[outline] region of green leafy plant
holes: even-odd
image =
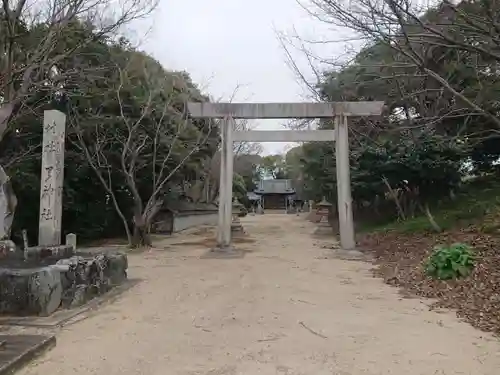
[[[455,279],[468,276],[474,267],[475,262],[475,258],[472,248],[466,244],[460,243],[456,243],[448,246],[440,245],[435,247],[432,253],[427,260],[425,264],[425,270],[427,275],[443,280]]]

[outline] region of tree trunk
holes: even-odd
[[[135,247],[152,247],[152,241],[150,233],[150,229],[153,221],[156,215],[160,210],[164,200],[158,200],[153,196],[151,196],[146,205],[144,212],[141,212],[143,206],[141,202],[136,202],[134,211],[135,213],[133,223],[134,221],[134,226],[132,246]]]
[[[118,215],[122,221],[129,245],[132,245],[133,241],[133,237],[130,231],[129,224],[125,216],[121,210],[114,194],[114,192],[110,193],[112,200],[114,208]]]
[[[400,203],[400,201],[398,195],[392,188],[389,182],[386,177],[383,177],[382,180],[385,184],[388,189],[390,195],[393,200],[394,201],[397,208],[399,218],[403,220],[404,221],[406,220],[406,216],[404,211]]]
[[[442,231],[442,229],[435,220],[431,212],[430,211],[428,204],[425,204],[424,207],[424,211],[434,231],[438,232],[438,233]]]
[[[213,182],[210,188],[209,189],[209,199],[207,203],[211,203],[215,202],[219,194],[219,185],[217,182]]]
[[[145,247],[151,247],[152,245],[151,237],[147,229],[149,229],[144,225],[135,225],[134,223],[133,237],[132,246],[136,248]]]
[[[140,196],[136,192],[133,205],[134,203],[133,230],[132,247],[136,247],[151,246],[151,240],[148,229],[146,224],[145,215],[148,209],[148,205],[146,205],[146,212],[143,212],[143,204]]]

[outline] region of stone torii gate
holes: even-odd
[[[190,102],[187,107],[193,118],[216,118],[223,119],[221,129],[222,139],[218,229],[217,236],[217,248],[221,250],[231,250],[232,191],[233,169],[233,142],[297,142],[320,141],[336,141],[336,165],[340,239],[341,247],[345,250],[353,250],[355,246],[349,164],[348,123],[348,117],[361,116],[377,116],[381,114],[384,102],[339,102],[317,103],[198,103]],[[271,130],[267,131],[251,130],[235,131],[235,119],[333,118],[335,122],[335,130]]]

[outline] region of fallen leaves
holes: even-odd
[[[479,233],[476,228],[472,227],[436,234],[432,233],[422,234],[405,234],[394,232],[376,233],[368,234],[361,239],[360,246],[373,254],[376,267],[373,271],[375,275],[383,278],[386,283],[402,288],[405,294],[437,299],[432,308],[440,307],[454,309],[458,316],[481,330],[500,334],[500,238],[490,235]],[[462,242],[471,245],[475,250],[477,258],[476,265],[472,273],[466,278],[448,281],[435,280],[425,275],[423,264],[436,244],[451,244],[456,242]]]

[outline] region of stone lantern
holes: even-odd
[[[264,210],[263,209],[261,200],[259,199],[257,202],[257,209],[256,213],[259,214],[264,214]]]
[[[328,221],[328,218],[332,204],[327,201],[325,197],[323,197],[322,201],[316,205],[317,210],[316,213],[320,218],[318,225],[314,232],[314,235],[321,236],[333,235],[333,231]]]
[[[241,233],[243,232],[243,228],[239,218],[239,214],[241,213],[241,210],[244,206],[240,203],[236,197],[235,196],[232,205],[232,216],[231,229],[231,233]]]

